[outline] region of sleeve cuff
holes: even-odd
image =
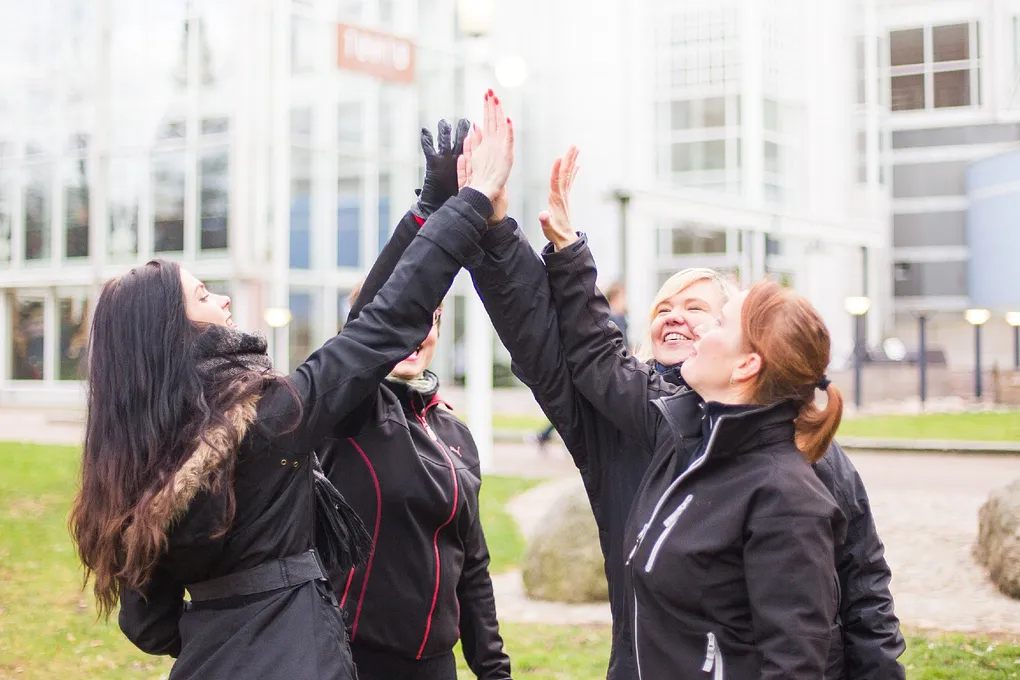
[[[485,195],[469,187],[465,187],[459,192],[458,197],[465,202],[480,215],[483,219],[487,221],[492,217],[494,210],[492,203]]]
[[[577,232],[579,238],[573,243],[562,250],[556,251],[551,243],[547,243],[543,249],[541,254],[548,268],[562,267],[568,265],[572,262],[585,254],[588,250],[588,242],[587,235],[581,232]]]

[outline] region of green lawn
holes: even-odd
[[[493,416],[493,429],[497,431],[501,430],[508,431],[519,431],[532,433],[536,433],[542,431],[549,425],[549,421],[540,416],[534,416],[519,414],[505,414],[495,413]]]
[[[77,449],[0,443],[0,680],[58,680],[88,677],[149,680],[167,677],[169,662],[139,653],[121,636],[115,622],[97,624],[91,595],[81,593],[81,573],[66,530],[66,512],[74,487],[78,454]],[[504,624],[502,632],[513,661],[514,677],[534,680],[604,678],[609,646],[609,627],[593,627]],[[995,680],[1020,677],[1020,640],[996,643],[976,638],[913,636],[905,659],[911,680]],[[535,481],[492,476],[485,479],[482,494],[482,510],[495,573],[520,563],[524,544],[503,507],[508,499],[532,485]]]
[[[840,437],[858,436],[863,437],[944,440],[1005,441],[1020,442],[1020,411],[993,412],[899,416],[877,416],[847,419],[842,422],[838,433]]]

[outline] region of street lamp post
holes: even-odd
[[[1013,328],[1014,370],[1020,370],[1020,312],[1008,312],[1006,315],[1006,321]]]
[[[616,189],[612,195],[619,205],[619,228],[620,250],[620,273],[617,278],[625,283],[628,281],[627,272],[628,217],[628,210],[632,197],[630,193],[623,189]]]
[[[926,401],[927,391],[927,325],[928,317],[924,312],[918,313],[919,339],[919,356],[918,356],[920,380],[920,401],[923,408]]]
[[[265,310],[264,315],[264,319],[268,325],[272,328],[272,340],[273,344],[272,355],[274,358],[274,364],[278,370],[286,372],[288,369],[286,357],[279,356],[280,348],[280,331],[289,324],[292,318],[292,312],[287,308],[270,307]]]
[[[991,312],[986,309],[967,309],[964,315],[967,322],[974,326],[975,332],[975,398],[980,401],[982,397],[981,345],[981,328],[991,317]]]
[[[862,402],[862,381],[865,341],[865,329],[864,324],[865,316],[871,306],[871,299],[865,296],[847,297],[844,305],[847,312],[853,316],[855,321],[854,366],[854,394],[855,406],[860,409]]]

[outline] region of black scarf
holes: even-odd
[[[363,563],[371,546],[371,538],[362,520],[324,473],[316,453],[312,451],[310,455],[313,467],[314,493],[316,501],[316,548],[328,573],[343,573]],[[214,379],[232,378],[247,373],[253,372],[269,376],[273,374],[272,362],[267,353],[268,342],[261,333],[245,333],[231,327],[213,326],[204,331],[196,346],[199,370]]]

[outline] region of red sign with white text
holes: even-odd
[[[410,83],[414,82],[415,44],[407,39],[365,28],[338,23],[338,68],[363,73],[385,81],[401,83]]]

